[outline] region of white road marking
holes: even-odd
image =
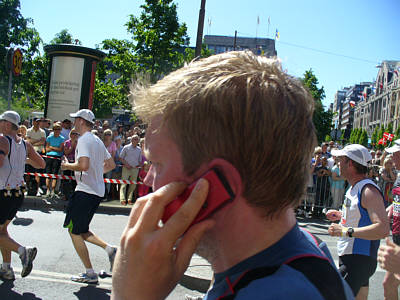
[[[53,282],[70,284],[77,285],[88,285],[85,283],[80,283],[71,281],[70,279],[74,274],[61,273],[55,272],[51,272],[42,270],[38,270],[34,269],[26,278],[35,280],[39,280]],[[111,286],[112,280],[113,279],[109,278],[105,278],[103,279],[99,278],[99,283],[101,283],[97,285],[93,285],[93,286],[101,288],[110,289],[111,291],[112,285]],[[14,268],[14,270],[16,274],[20,274],[21,272],[21,268]]]

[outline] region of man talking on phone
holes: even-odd
[[[338,299],[353,299],[351,292],[338,273],[321,251],[304,237],[297,224],[293,208],[297,206],[305,189],[309,174],[309,163],[315,144],[315,131],[312,120],[314,100],[299,81],[283,72],[277,60],[255,55],[250,52],[228,52],[194,62],[170,74],[149,88],[138,87],[132,90],[133,104],[137,115],[148,124],[145,140],[144,155],[153,163],[144,181],[156,191],[136,201],[121,239],[114,266],[112,299],[165,299],[174,288],[184,273],[194,252],[208,260],[215,274],[215,281],[205,299]],[[194,183],[195,187],[188,198],[163,225],[159,225],[167,206]],[[218,209],[210,212],[206,218],[194,224],[193,220],[212,205],[218,200]],[[222,186],[214,179],[201,178],[211,170],[218,170]],[[211,197],[203,207],[210,190],[212,194],[233,195],[222,199]]]

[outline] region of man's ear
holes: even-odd
[[[216,168],[217,169],[221,172],[226,179],[229,185],[236,196],[237,197],[242,195],[243,189],[243,183],[240,174],[236,168],[236,167],[226,160],[221,158],[216,158],[209,162],[207,166],[208,169]]]

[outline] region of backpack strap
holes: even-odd
[[[10,160],[12,145],[12,141],[11,137],[10,137],[6,135],[4,135],[8,140],[9,144],[9,149],[8,158],[9,162]]]
[[[303,256],[296,258],[292,258],[290,261],[283,263],[300,272],[316,287],[325,300],[329,300],[346,299],[346,295],[344,289],[342,280],[339,274],[332,266],[326,258],[315,256]],[[250,270],[244,273],[230,288],[232,294],[219,297],[220,300],[234,300],[238,292],[238,291],[248,286],[252,281],[272,275],[282,266],[278,265],[279,266],[262,267]]]
[[[11,137],[10,137],[6,135],[3,135],[8,139],[9,143],[9,149],[8,158],[10,162],[11,151],[12,145],[12,141]],[[23,144],[25,149],[26,157],[27,155],[26,144],[24,140],[21,138]]]

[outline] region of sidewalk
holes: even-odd
[[[210,265],[207,261],[195,254],[194,254],[188,267],[180,282],[181,285],[189,289],[198,291],[204,293],[208,290],[213,273]],[[43,197],[30,196],[26,196],[22,207],[43,210],[58,210],[62,211],[66,208],[67,202],[62,200],[48,200]],[[96,213],[119,214],[128,216],[133,205],[121,205],[118,200],[111,200],[113,201],[101,202],[99,207]]]

